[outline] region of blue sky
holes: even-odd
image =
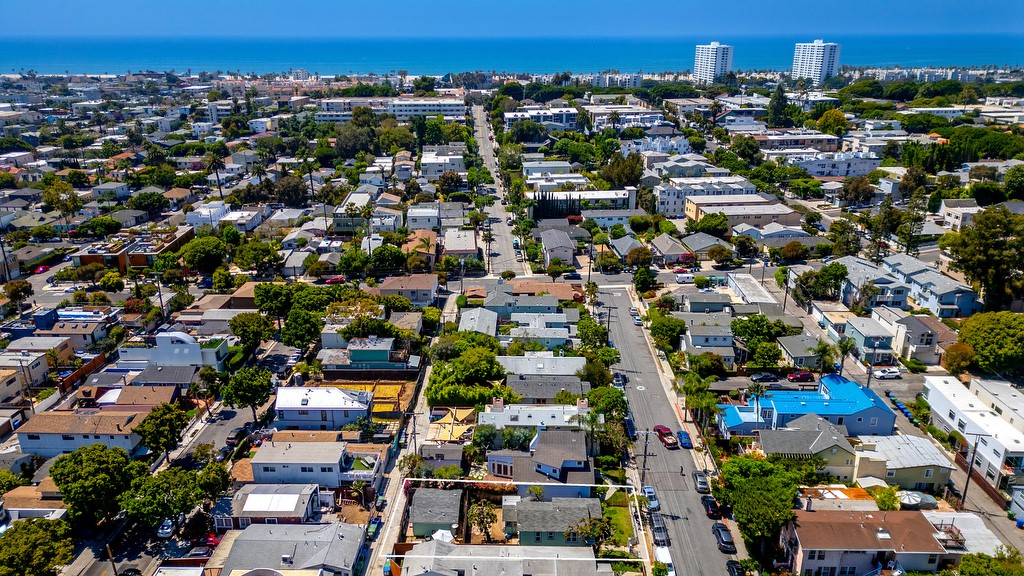
[[[828,35],[1024,33],[1023,0],[987,0],[979,14],[971,2],[960,0],[861,0],[841,3],[816,0],[650,0],[641,3],[618,0],[318,0],[90,0],[47,0],[43,5],[26,1],[4,3],[5,38],[38,38],[60,36],[113,37],[315,37],[338,38],[369,37],[603,37],[616,36],[697,37],[766,35],[819,37]]]

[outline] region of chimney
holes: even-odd
[[[504,407],[503,398],[498,397],[494,397],[492,400],[491,412],[500,413],[504,411]]]
[[[813,500],[809,495],[806,499],[806,503],[805,508],[806,511],[813,511]]]
[[[587,410],[589,407],[588,399],[584,397],[580,397],[582,398],[577,399],[577,409],[580,411]]]

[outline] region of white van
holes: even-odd
[[[676,282],[679,284],[690,283],[694,283],[694,274],[686,273],[676,274]]]
[[[655,560],[664,564],[667,566],[667,576],[676,576],[670,553],[669,548],[665,547],[655,547],[654,552]]]

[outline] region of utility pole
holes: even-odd
[[[590,283],[593,269],[593,239],[591,238],[589,249],[588,269],[588,273],[587,282]]]
[[[872,369],[875,359],[875,353],[877,346],[877,338],[874,338],[871,340],[872,344],[872,348],[871,359],[868,363],[867,370],[867,376],[866,387],[869,389],[873,371]]]
[[[105,547],[108,555],[108,559],[111,565],[113,572],[114,576],[120,576],[114,559],[114,556],[108,543]]]
[[[640,474],[640,483],[642,487],[645,483],[645,479],[647,468],[648,447],[650,435],[651,434],[650,430],[644,429],[643,434],[645,439],[644,442],[644,448],[643,457]]]
[[[977,433],[969,434],[975,437],[975,439],[970,455],[970,457],[967,462],[967,478],[962,493],[962,498],[960,508],[961,510],[965,509],[966,505],[967,492],[970,485],[974,465],[973,462],[976,455],[978,446],[982,437],[992,437],[989,434]]]

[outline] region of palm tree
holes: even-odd
[[[616,111],[612,111],[608,116],[608,121],[617,132],[617,126],[620,121],[620,114]]]
[[[758,429],[760,418],[760,406],[759,402],[762,397],[764,397],[767,391],[767,386],[761,382],[753,382],[747,386],[747,395],[755,400],[755,429]]]
[[[814,346],[810,350],[815,358],[819,365],[819,380],[823,374],[825,365],[825,364],[830,362],[835,351],[833,346],[819,338]]]
[[[208,172],[213,172],[215,175],[219,194],[222,202],[224,198],[221,183],[219,176],[219,170],[225,168],[225,164],[223,158],[211,151],[207,155],[205,159],[205,167]]]
[[[723,104],[719,100],[715,99],[710,103],[709,108],[709,113],[711,120],[712,128],[717,127],[717,118],[719,114],[723,111]]]
[[[841,362],[839,372],[839,376],[842,376],[846,358],[856,347],[856,343],[852,338],[844,337],[838,341],[836,348],[840,356]]]

